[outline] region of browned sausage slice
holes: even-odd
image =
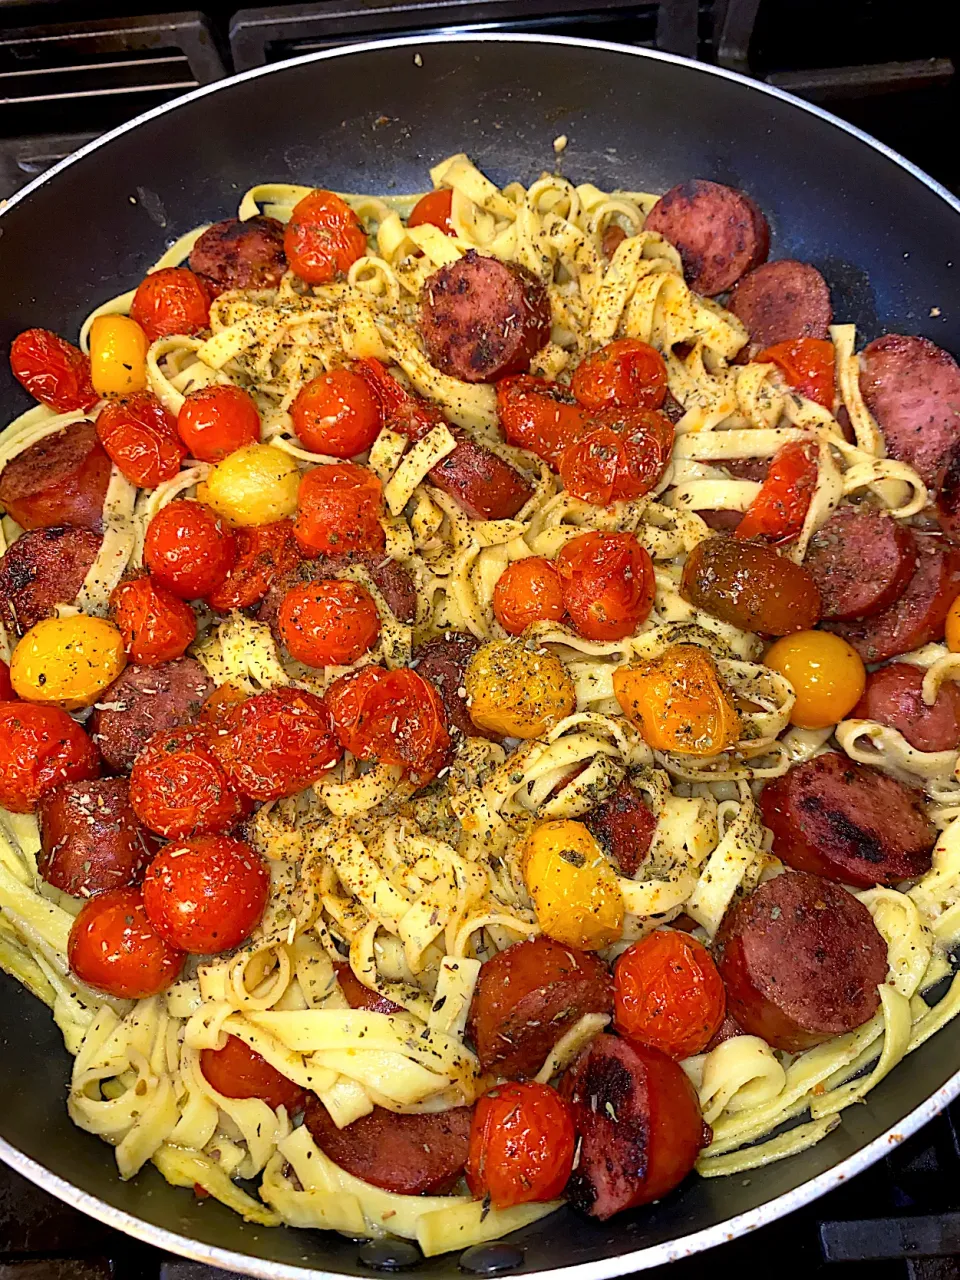
[[[789,769],[786,774],[767,783],[758,800],[765,824],[774,833],[773,853],[790,867],[858,887],[889,886],[919,876],[930,868],[936,833],[923,808],[922,794],[875,768],[855,762],[839,752],[828,752]]]
[[[657,232],[679,250],[687,283],[697,292],[710,296],[727,291],[745,274],[765,261],[769,250],[769,229],[764,215],[750,197],[734,188],[706,180],[692,179],[671,189],[658,200],[646,218],[644,229]]]
[[[274,218],[258,215],[243,221],[233,218],[213,224],[196,241],[189,258],[190,269],[203,277],[214,297],[227,290],[240,289],[271,289],[278,285],[286,269],[283,224]]]
[[[550,340],[551,314],[547,292],[540,280],[524,267],[470,251],[457,261],[441,268],[424,282],[420,306],[420,330],[428,356],[434,365],[444,373],[471,383],[497,381],[511,374],[528,371],[531,358]]]
[[[94,423],[82,422],[65,428],[62,432],[41,439],[8,462],[0,475],[0,505],[25,529],[70,525],[101,532],[103,505],[111,473],[111,463],[96,435]]]
[[[483,1070],[511,1078],[534,1075],[541,1068],[550,1051],[572,1024],[586,1014],[612,1012],[612,981],[606,966],[595,956],[564,945],[543,935],[508,947],[482,965],[469,1016],[469,1032]]]
[[[108,767],[118,772],[129,771],[141,749],[154,733],[193,722],[214,685],[200,664],[191,658],[185,657],[153,666],[130,665],[100,697],[90,721],[91,733]]]
[[[617,864],[622,875],[632,877],[647,856],[657,823],[657,819],[637,789],[628,780],[624,780],[609,798],[592,809],[583,817],[583,821],[607,853]]]
[[[406,1195],[438,1195],[449,1191],[462,1172],[468,1153],[472,1108],[460,1107],[436,1113],[397,1114],[376,1105],[373,1112],[354,1121],[343,1129],[338,1128],[319,1099],[312,1095],[307,1105],[304,1122],[315,1142],[334,1163],[352,1175],[385,1190]]]
[[[722,465],[734,478],[761,483],[766,479],[769,470],[771,457],[758,457],[756,458],[738,458],[724,459]]]
[[[104,778],[99,780],[65,783],[44,794],[38,809],[41,843],[39,862],[40,873],[49,884],[71,895],[86,897],[111,889],[139,883],[149,862],[159,849],[161,841],[139,823],[129,803],[129,787],[126,778]]]
[[[727,306],[743,323],[749,332],[752,347],[759,350],[790,339],[803,338],[826,339],[832,318],[832,311],[829,290],[823,276],[811,264],[789,259],[764,263],[743,277],[733,290]]]
[[[617,224],[611,223],[605,229],[602,236],[601,245],[602,253],[607,260],[612,259],[618,247],[627,236],[626,231]]]
[[[899,731],[914,748],[926,752],[952,751],[960,747],[960,687],[953,680],[946,680],[940,687],[933,705],[929,707],[923,700],[921,693],[925,670],[909,663],[894,663],[875,670],[868,677],[864,693],[856,707],[849,713],[849,717],[869,719]]]
[[[932,486],[949,449],[960,439],[960,368],[952,356],[927,339],[915,336],[887,335],[870,343],[860,354],[860,386],[865,402],[882,430],[889,455],[914,467],[928,486]]]
[[[12,543],[0,560],[0,615],[3,625],[22,634],[37,622],[54,614],[58,604],[69,604],[75,600],[101,546],[101,538],[89,530],[69,527],[56,527],[28,531]]]
[[[952,543],[960,544],[960,441],[956,441],[946,455],[937,477],[935,503],[937,519],[942,532]]]
[[[878,508],[845,504],[837,509],[811,539],[803,562],[819,587],[824,619],[844,621],[875,615],[893,605],[905,590],[917,567],[917,547],[913,531]]]
[[[714,943],[714,956],[726,987],[728,1007],[744,1031],[766,1040],[771,1046],[795,1053],[852,1030],[869,1020],[879,1008],[878,986],[887,978],[887,947],[865,906],[843,888],[804,872],[788,872],[766,882],[726,913]]]
[[[429,477],[432,483],[455,498],[468,516],[479,520],[513,518],[532,496],[533,489],[517,470],[490,450],[462,438],[455,449],[430,470]]]
[[[478,737],[499,740],[497,735],[476,725],[470,716],[464,684],[465,671],[470,660],[480,647],[480,642],[469,633],[451,631],[418,647],[414,652],[411,665],[425,678],[435,685],[441,697],[450,728],[467,737]]]
[[[351,1008],[387,1014],[404,1013],[403,1008],[365,985],[357,978],[350,964],[345,961],[334,964],[334,968],[343,994]]]

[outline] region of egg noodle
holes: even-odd
[[[291,427],[290,404],[308,380],[353,358],[378,357],[468,434],[524,473],[534,494],[514,519],[472,520],[426,474],[455,444],[441,425],[406,453],[406,439],[384,428],[368,458],[385,487],[387,552],[413,575],[419,601],[414,624],[399,623],[362,566],[345,571],[372,592],[383,622],[379,643],[360,663],[408,664],[414,645],[453,628],[486,640],[507,638],[492,612],[493,587],[509,562],[533,555],[550,557],[584,530],[633,531],[654,559],[657,595],[651,617],[629,638],[606,642],[585,640],[560,623],[538,623],[523,639],[558,656],[576,686],[576,712],[514,750],[471,737],[436,784],[419,793],[396,767],[360,765],[350,756],[304,794],[260,807],[247,836],[269,861],[273,887],[265,918],[235,954],[194,958],[166,994],[131,1003],[83,987],[67,965],[67,937],[80,904],[38,877],[36,818],[0,811],[0,965],[49,1006],[74,1062],[67,1107],[74,1123],[114,1144],[120,1177],[130,1178],[151,1161],[171,1184],[201,1188],[252,1222],[414,1238],[427,1256],[502,1236],[555,1210],[557,1202],[499,1210],[466,1195],[408,1196],[380,1190],[337,1167],[283,1108],[219,1095],[200,1071],[200,1053],[236,1035],[296,1084],[316,1092],[340,1128],[380,1106],[400,1113],[469,1105],[489,1084],[463,1034],[482,960],[540,930],[517,858],[535,819],[580,817],[629,775],[658,818],[650,853],[633,878],[619,877],[627,917],[605,960],[684,911],[709,942],[731,902],[780,870],[754,800],[763,782],[825,749],[832,732],[791,729],[792,685],[759,661],[762,641],[690,606],[678,592],[684,557],[711,533],[698,511],[746,511],[760,485],[728,476],[726,459],[771,457],[787,440],[814,443],[819,477],[800,538],[784,553],[800,562],[810,538],[842,500],[867,494],[902,521],[926,506],[925,484],[910,467],[885,457],[882,436],[860,396],[854,326],[833,326],[837,384],[856,442],[847,441],[835,415],[787,386],[773,363],[732,363],[749,336],[736,316],[686,287],[677,251],[643,224],[657,196],[574,185],[555,174],[498,189],[461,154],[431,170],[433,186],[452,188],[452,235],[403,223],[418,197],[345,196],[368,230],[368,252],[338,282],[309,288],[289,272],[275,290],[226,292],[212,303],[210,337],[165,336],[149,348],[149,388],[174,415],[191,389],[234,382],[255,396],[266,440],[305,467],[337,461],[305,450]],[[794,1056],[744,1034],[684,1062],[714,1136],[696,1165],[704,1177],[743,1172],[809,1147],[841,1123],[841,1115],[960,1009],[960,977],[950,980],[949,948],[960,936],[960,788],[957,751],[919,752],[892,728],[850,718],[834,730],[841,749],[923,789],[940,832],[930,871],[911,887],[858,892],[888,946],[889,972],[876,1016],[856,1030]],[[671,463],[654,494],[602,508],[574,499],[537,457],[502,442],[493,388],[444,376],[423,356],[414,321],[424,279],[471,249],[528,267],[548,288],[553,334],[531,371],[555,380],[613,337],[638,337],[664,354],[672,393],[683,407]],[[708,648],[742,710],[742,739],[727,753],[703,758],[653,751],[621,713],[611,682],[618,665],[655,656],[679,640]],[[146,523],[172,498],[196,495],[210,468],[190,461],[174,481],[140,493],[114,468],[105,503],[103,545],[72,609],[105,616],[111,590],[141,558]],[[235,612],[222,621],[203,616],[193,653],[218,685],[228,680],[249,694],[292,682],[320,694],[346,668],[303,668],[278,649],[268,626]],[[0,438],[0,463],[85,416],[38,407],[19,417]],[[268,182],[245,193],[238,214],[287,218],[307,188]],[[347,955],[358,980],[402,1007],[394,1016],[349,1008],[332,966]],[[924,667],[926,700],[960,671],[960,656],[933,644],[900,660]],[[564,1035],[537,1077],[555,1078],[607,1020],[590,1014]],[[177,240],[153,269],[183,263],[203,227]],[[131,291],[96,308],[80,336],[85,350],[92,317],[130,310]],[[599,245],[611,223],[627,233],[608,262]],[[5,517],[4,547],[21,531]]]

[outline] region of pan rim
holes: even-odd
[[[97,138],[64,159],[16,193],[0,207],[0,219],[74,163],[148,122],[227,87],[305,65],[382,49],[482,43],[548,44],[576,48],[589,48],[683,66],[739,85],[801,109],[862,142],[912,175],[960,215],[960,198],[889,146],[820,107],[780,89],[725,68],[708,65],[674,54],[606,41],[560,36],[514,33],[478,32],[385,38],[323,50],[249,70],[200,87],[148,111]],[[544,1280],[606,1280],[635,1271],[641,1271],[701,1252],[794,1212],[865,1169],[934,1118],[960,1094],[960,1068],[945,1083],[906,1116],[856,1152],[796,1188],[739,1215],[679,1238],[589,1262],[526,1273]],[[149,1245],[199,1262],[267,1280],[339,1280],[346,1273],[272,1261],[199,1241],[150,1223],[79,1188],[24,1153],[0,1136],[0,1159],[31,1182],[80,1211]]]

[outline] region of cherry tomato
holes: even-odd
[[[238,686],[227,680],[214,689],[204,701],[199,713],[199,721],[204,724],[208,724],[222,730],[233,710],[247,700],[250,695],[245,692]],[[218,739],[214,745],[220,755],[223,739]]]
[[[732,746],[739,740],[741,732],[740,717],[710,653],[696,644],[673,644],[656,657],[618,668],[613,673],[614,693],[626,717],[640,732],[646,742],[654,749],[702,757],[714,755]]]
[[[844,719],[857,706],[866,686],[866,671],[860,655],[840,636],[820,630],[806,630],[778,639],[764,655],[764,664],[785,676],[795,688],[796,700],[790,716],[791,723],[806,729],[820,729],[829,727]]]
[[[307,1093],[294,1082],[283,1075],[240,1038],[228,1035],[222,1049],[203,1049],[200,1054],[200,1070],[212,1088],[225,1097],[236,1099],[259,1098],[275,1110],[284,1105],[290,1115],[304,1108]]]
[[[709,537],[699,543],[689,554],[683,568],[680,589],[681,596],[696,607],[743,630],[778,636],[813,628],[820,618],[822,605],[819,591],[809,570],[780,555],[772,548],[761,543],[743,542],[728,537]]]
[[[245,842],[225,836],[207,835],[168,843],[150,865],[143,883],[143,903],[152,926],[172,945],[191,954],[214,954],[234,948],[246,939],[260,920],[269,895],[270,877],[264,860]]]
[[[945,624],[945,642],[950,652],[960,652],[960,597],[958,597],[950,607]]]
[[[294,795],[319,779],[342,758],[342,749],[334,736],[332,716],[322,698],[290,687],[280,687],[235,704],[219,721],[224,734],[213,744],[235,788],[253,799],[263,801]]]
[[[369,666],[339,678],[327,690],[326,699],[338,738],[344,747],[359,759],[375,759],[385,764],[403,768],[414,782],[424,786],[435,777],[446,762],[451,744],[442,701],[434,685],[409,667],[388,671],[376,666]]]
[[[194,500],[176,499],[159,510],[147,528],[144,544],[144,561],[157,582],[184,600],[198,599],[209,595],[223,584],[237,560],[237,546],[235,536],[220,517],[209,507]]]
[[[135,759],[130,778],[130,802],[140,821],[151,830],[169,838],[225,832],[250,811],[250,803],[233,788],[216,753],[217,733],[203,724],[192,727],[180,726],[157,732],[150,738]]]
[[[125,887],[108,890],[95,896],[85,903],[71,927],[68,944],[68,959],[72,972],[83,982],[116,998],[139,999],[159,994],[168,988],[178,977],[187,956],[160,936],[147,917],[140,887]]]
[[[338,368],[317,377],[304,385],[291,405],[290,411],[295,432],[307,450],[344,459],[364,453],[371,447],[381,428],[381,415],[379,402],[363,377],[345,368]]]
[[[573,375],[571,389],[578,402],[589,409],[626,408],[659,409],[665,399],[667,387],[667,368],[656,348],[636,339],[625,338],[611,342],[580,363]]]
[[[434,225],[448,235],[455,235],[455,230],[450,219],[451,215],[453,191],[448,188],[442,188],[426,193],[415,205],[407,221],[408,227],[415,227],[426,224]]]
[[[34,811],[42,795],[62,782],[91,780],[100,775],[100,761],[96,747],[81,727],[61,708],[13,701],[0,702],[0,805],[15,813],[29,813]]]
[[[556,468],[566,447],[582,433],[586,416],[584,410],[558,385],[525,373],[500,380],[496,389],[499,421],[507,441],[532,452]]]
[[[801,533],[818,478],[817,450],[814,444],[796,441],[784,445],[773,458],[766,479],[735,530],[734,537],[744,540],[755,539],[778,545],[795,541]]]
[[[367,236],[357,216],[341,197],[328,190],[313,190],[294,207],[284,235],[284,248],[289,267],[303,280],[313,285],[329,283],[339,273],[346,272],[352,264],[367,252]]]
[[[617,1031],[630,1040],[651,1046],[677,1060],[702,1052],[722,1023],[727,1010],[723,982],[707,948],[695,938],[676,930],[657,930],[630,946],[622,955],[614,968],[614,1020]]]
[[[832,411],[835,397],[835,354],[833,344],[828,339],[796,338],[779,343],[767,348],[754,358],[756,362],[773,362],[780,368],[787,382],[808,398]]]
[[[379,518],[383,508],[382,486],[377,476],[367,468],[351,462],[344,462],[315,467],[304,475],[299,488],[298,509],[294,530],[298,542],[306,555],[377,554],[385,548],[385,536]]]
[[[674,429],[668,418],[658,411],[642,409],[607,409],[596,413],[588,420],[582,433],[564,449],[560,464],[560,474],[566,489],[581,500],[604,506],[616,501],[631,500],[650,492],[659,482],[669,462],[674,438]]]
[[[156,397],[146,391],[106,404],[96,418],[97,435],[110,458],[131,483],[142,488],[152,488],[175,477],[187,452],[177,433],[176,421]]]
[[[442,411],[438,405],[408,391],[386,368],[379,359],[368,357],[356,361],[354,366],[356,373],[362,377],[378,403],[380,412],[380,423],[405,436],[414,443],[420,440],[439,424],[448,425]]]
[[[296,567],[302,557],[293,534],[293,521],[280,520],[269,524],[236,528],[235,533],[237,559],[227,576],[207,597],[207,603],[214,609],[221,612],[251,607],[264,597],[274,583]]]
[[[344,580],[320,580],[292,587],[286,594],[280,606],[277,623],[282,641],[294,659],[310,666],[346,665],[355,661],[375,644],[380,632],[380,618],[373,598],[363,586]]]
[[[561,580],[565,606],[579,635],[592,640],[612,640],[631,635],[650,613],[655,597],[655,581],[652,559],[633,534],[591,532],[572,539],[560,551],[556,563]]]
[[[14,697],[10,676],[8,664],[0,658],[0,702],[12,701]]]
[[[196,617],[188,604],[157,583],[148,574],[120,583],[111,594],[110,603],[114,620],[123,637],[125,649],[132,662],[147,665],[156,665],[180,657],[196,637]]]
[[[215,463],[243,446],[260,441],[261,429],[260,415],[253,398],[240,387],[229,384],[217,384],[201,388],[187,395],[180,409],[176,424],[179,435],[193,457],[201,461]]]
[[[142,328],[151,342],[170,334],[195,334],[209,327],[210,293],[201,277],[186,268],[176,267],[162,269],[146,276],[137,289],[130,310],[130,315]]]
[[[47,329],[36,328],[21,332],[11,343],[10,361],[13,374],[30,395],[59,413],[91,410],[100,398],[92,385],[90,360],[81,350]]]
[[[477,1198],[488,1198],[498,1210],[530,1202],[548,1201],[561,1195],[573,1169],[576,1134],[570,1108],[557,1092],[546,1085],[532,1082],[500,1084],[479,1099],[473,1116],[465,1175],[470,1193]]]
[[[509,634],[520,635],[528,626],[541,621],[559,621],[565,614],[561,581],[555,566],[545,558],[534,556],[515,561],[508,565],[498,579],[493,592],[493,607],[496,618]]]

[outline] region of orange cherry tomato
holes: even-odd
[[[448,188],[442,188],[427,193],[417,202],[408,219],[407,226],[412,227],[428,224],[436,226],[447,235],[455,235],[455,230],[450,219],[451,215],[453,190]]]
[[[191,606],[146,575],[120,583],[111,594],[110,603],[114,620],[123,637],[125,649],[132,662],[145,665],[156,665],[180,657],[196,637],[196,618]]]
[[[199,599],[209,595],[224,582],[237,559],[237,546],[235,537],[223,520],[208,506],[193,500],[177,499],[160,509],[148,525],[144,543],[144,561],[157,582],[184,600]]]
[[[239,1037],[228,1035],[221,1049],[202,1049],[200,1055],[200,1069],[208,1084],[222,1096],[235,1099],[259,1098],[275,1110],[282,1106],[291,1114],[303,1109],[307,1095],[301,1087],[277,1070]]]
[[[250,696],[238,686],[227,681],[217,687],[208,695],[199,711],[199,721],[204,724],[208,724],[222,730],[232,711]],[[219,755],[223,744],[223,739],[218,739],[214,745]]]
[[[295,432],[307,450],[344,459],[364,453],[371,447],[381,428],[381,415],[379,402],[363,377],[345,368],[338,368],[315,378],[303,386],[291,406],[290,410]]]
[[[597,412],[588,420],[582,433],[566,447],[560,462],[560,474],[566,489],[581,500],[604,506],[613,502],[637,498],[651,491],[660,480],[669,462],[674,439],[673,425],[665,415],[656,410],[612,408]]]
[[[667,368],[661,356],[652,346],[636,339],[626,338],[611,342],[580,363],[573,375],[571,389],[578,402],[589,409],[626,408],[659,409],[665,399],[667,387]]]
[[[164,268],[146,276],[137,289],[130,310],[130,315],[142,328],[151,342],[170,334],[195,334],[209,327],[210,293],[202,278],[185,267]]]
[[[214,834],[226,831],[248,813],[252,806],[233,787],[216,753],[217,732],[205,724],[191,727],[181,726],[154,733],[135,759],[130,778],[130,802],[140,821],[151,830],[169,838],[198,834]]]
[[[520,635],[529,626],[540,621],[559,621],[565,613],[561,580],[555,565],[545,558],[533,556],[512,562],[501,574],[494,588],[493,607],[496,618],[509,634]]]
[[[832,411],[835,397],[835,353],[833,345],[828,339],[797,338],[775,344],[767,348],[754,358],[756,362],[773,362],[779,367],[788,383],[807,397]]]
[[[424,786],[435,777],[447,761],[450,745],[446,715],[441,698],[433,684],[408,667],[387,672],[381,667],[369,666],[339,678],[327,690],[326,701],[332,715],[336,733],[344,748],[361,760],[376,759],[382,763],[403,768],[414,782]]]
[[[655,1048],[677,1060],[702,1052],[718,1030],[725,1016],[726,1004],[724,984],[708,949],[689,934],[672,929],[655,931],[628,948],[617,961],[614,971],[614,1020],[617,1031],[626,1038]]]
[[[245,842],[225,836],[207,835],[168,843],[149,866],[142,886],[144,907],[154,929],[173,946],[192,954],[214,954],[232,949],[245,940],[261,918],[269,894],[270,876],[263,859]]]
[[[648,745],[657,750],[700,756],[714,755],[733,745],[740,737],[740,718],[729,693],[723,683],[712,654],[695,644],[674,644],[654,658],[618,668],[613,673],[614,693],[626,717],[639,731]]]
[[[327,284],[339,273],[346,272],[353,263],[367,252],[367,236],[357,216],[341,197],[328,190],[313,190],[294,207],[284,235],[284,247],[289,268],[309,284]]]
[[[570,1107],[558,1093],[547,1085],[531,1082],[499,1085],[480,1098],[473,1116],[465,1174],[468,1187],[474,1198],[487,1198],[499,1209],[531,1202],[548,1201],[561,1195],[572,1172],[576,1140],[576,1134]]]
[[[565,606],[578,633],[585,638],[593,640],[619,639],[631,635],[650,613],[655,597],[655,578],[651,557],[633,534],[591,532],[577,537],[566,543],[557,556],[556,565],[560,575]]]
[[[15,696],[12,689],[9,670],[9,665],[0,658],[0,702],[13,701]]]
[[[380,619],[373,597],[362,586],[346,580],[321,580],[292,587],[286,594],[280,606],[277,625],[282,641],[294,659],[313,667],[350,664],[372,648],[380,634]]]
[[[32,813],[45,793],[62,782],[90,780],[99,777],[101,760],[95,746],[79,724],[60,708],[17,701],[0,701],[0,805],[15,813]]]
[[[251,607],[264,597],[274,582],[295,568],[302,557],[294,536],[292,520],[281,520],[269,524],[237,528],[234,533],[238,558],[224,580],[207,597],[207,603],[214,609],[220,612]]]
[[[581,405],[575,403],[559,384],[549,382],[528,374],[520,374],[500,380],[496,388],[499,422],[507,441],[534,453],[556,468],[567,446],[583,432],[586,415]]]
[[[97,435],[110,458],[130,483],[142,488],[152,488],[175,477],[187,452],[177,432],[176,421],[156,397],[147,391],[107,403],[96,418]]]
[[[147,917],[140,887],[125,887],[108,890],[95,896],[85,903],[71,927],[68,943],[68,958],[71,970],[83,982],[114,997],[126,999],[146,998],[164,992],[178,977],[187,956],[160,936]]]
[[[377,476],[367,468],[351,462],[344,462],[315,467],[304,475],[299,488],[298,509],[294,530],[297,541],[306,555],[378,554],[385,548],[385,535],[379,520],[383,507],[382,485]]]
[[[735,537],[742,540],[757,539],[777,546],[797,540],[801,532],[818,479],[817,450],[815,444],[799,441],[785,444],[772,459],[767,476],[734,532]]]
[[[20,332],[11,344],[10,361],[13,374],[30,395],[59,413],[91,410],[100,398],[92,385],[90,359],[81,350],[47,329],[35,328]]]
[[[193,457],[201,461],[215,463],[243,446],[260,441],[261,431],[260,415],[253,398],[239,386],[225,384],[216,384],[201,388],[187,395],[180,409],[176,425],[180,437]]]
[[[279,687],[232,705],[218,718],[223,734],[213,745],[232,783],[239,791],[255,800],[265,801],[294,795],[319,779],[342,758],[342,750],[334,735],[332,716],[323,699],[292,687]]]

